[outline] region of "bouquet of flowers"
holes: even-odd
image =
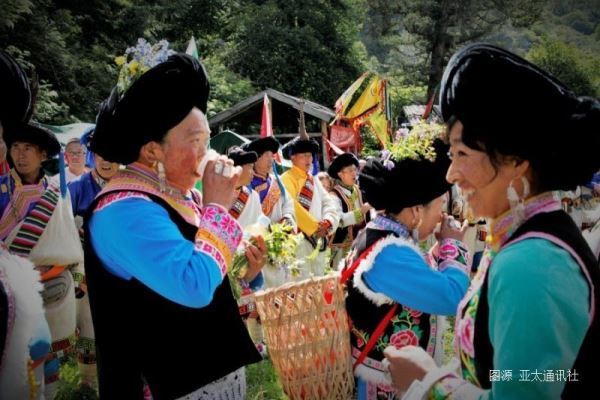
[[[124,55],[115,58],[115,63],[121,68],[119,74],[117,85],[117,92],[122,96],[131,85],[141,76],[150,69],[159,64],[167,60],[169,56],[175,53],[174,51],[169,49],[169,44],[166,40],[162,40],[152,45],[143,38],[139,38],[136,46],[127,48]]]
[[[304,261],[298,259],[296,255],[296,250],[298,245],[302,239],[302,234],[293,234],[293,227],[285,223],[279,223],[277,224],[271,224],[268,231],[262,235],[266,243],[268,263],[265,268],[287,268],[293,277],[300,274],[301,265]],[[235,253],[231,268],[229,268],[228,273],[235,299],[239,299],[244,290],[242,279],[246,273],[248,266],[248,261],[245,255],[245,247],[240,247]],[[249,243],[254,244],[251,238]]]

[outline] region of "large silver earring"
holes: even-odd
[[[522,175],[521,180],[523,187],[523,192],[522,196],[519,196],[513,185],[513,181],[511,181],[507,190],[507,196],[513,217],[513,227],[515,228],[521,225],[526,218],[525,211],[524,201],[529,195],[530,190],[530,186],[528,180]]]
[[[419,234],[418,230],[422,223],[422,219],[420,218],[415,227],[412,229],[411,234],[412,237],[414,241],[418,243],[419,241]]]
[[[166,175],[163,163],[159,161],[157,162],[157,166],[159,185],[160,190],[162,193],[166,192]]]

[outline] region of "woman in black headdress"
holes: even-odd
[[[101,107],[90,149],[108,161],[126,165],[107,184],[89,207],[85,224],[85,266],[96,339],[100,396],[109,399],[140,399],[144,380],[155,399],[242,399],[246,396],[244,366],[261,359],[240,317],[226,273],[242,235],[241,226],[228,212],[235,197],[234,190],[240,171],[224,155],[208,163],[202,172],[210,132],[206,115],[209,84],[204,68],[195,58],[182,54],[167,54],[133,82],[125,85],[118,85]],[[193,187],[200,177],[203,181],[204,199]],[[135,71],[139,66],[135,57],[127,69]]]
[[[396,399],[383,364],[383,349],[388,345],[400,348],[407,345],[419,345],[431,354],[443,358],[443,335],[446,330],[440,324],[444,319],[436,315],[453,315],[468,286],[468,254],[462,242],[463,231],[453,218],[442,214],[444,196],[450,186],[444,178],[448,163],[447,146],[439,139],[413,131],[412,136],[396,144],[382,158],[369,160],[359,176],[359,182],[367,201],[377,210],[383,211],[359,233],[348,257],[342,280],[349,278],[346,305],[352,323],[351,342],[359,399]],[[430,254],[424,255],[418,242],[429,237],[440,222],[439,242]]]
[[[562,209],[554,190],[569,190],[588,181],[600,167],[597,151],[600,146],[600,105],[597,99],[578,97],[552,76],[520,57],[492,45],[474,44],[459,51],[451,59],[444,73],[440,98],[442,114],[448,126],[452,160],[447,179],[458,186],[475,215],[493,219],[487,249],[477,274],[457,313],[456,347],[461,364],[460,376],[450,370],[435,368],[430,358],[414,347],[388,353],[391,373],[399,390],[410,388],[413,398],[476,399],[530,399],[585,398],[596,391],[597,364],[600,357],[600,339],[598,311],[600,306],[600,274],[597,260],[574,223]]]

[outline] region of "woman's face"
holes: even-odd
[[[163,158],[162,162],[164,166],[167,180],[170,184],[185,191],[192,189],[196,183],[201,177],[197,170],[200,163],[207,151],[207,146],[210,136],[210,131],[206,117],[199,109],[194,107],[186,117],[177,125],[169,130],[162,143]]]
[[[94,160],[96,172],[105,180],[109,180],[118,172],[119,168],[119,164],[110,162],[105,160],[99,155],[94,153]]]
[[[459,188],[462,196],[476,217],[486,217],[495,218],[510,208],[507,196],[507,189],[516,174],[514,164],[504,163],[495,169],[488,155],[484,152],[475,150],[468,147],[462,142],[462,134],[463,126],[461,122],[457,121],[450,130],[450,155],[452,161],[446,176],[447,180]]]
[[[436,226],[442,219],[443,207],[446,195],[444,194],[433,200],[423,207],[421,215],[421,224],[418,229],[419,240],[423,240],[433,233]]]

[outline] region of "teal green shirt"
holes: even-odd
[[[496,370],[512,370],[512,381],[494,382],[490,398],[503,399],[558,399],[565,385],[564,379],[560,382],[521,382],[521,370],[529,370],[531,380],[531,372],[564,371],[572,370],[574,362],[590,322],[590,292],[586,279],[579,266],[567,251],[544,239],[527,239],[504,248],[495,258],[489,273],[489,284],[488,301],[490,308],[489,333],[494,349],[493,365]]]

